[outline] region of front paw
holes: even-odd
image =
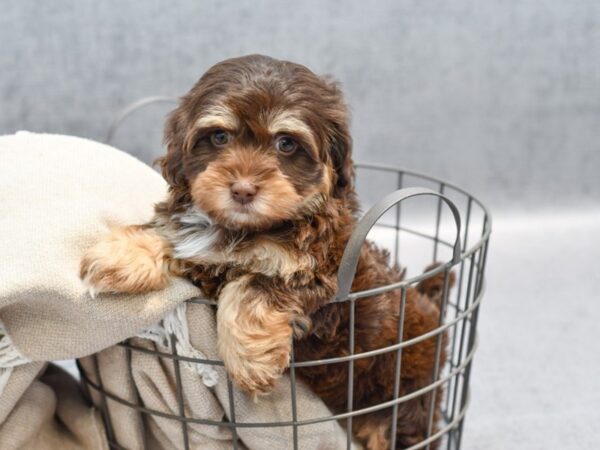
[[[268,299],[266,293],[250,288],[245,277],[226,284],[219,296],[217,315],[218,351],[225,364],[225,368],[232,379],[240,388],[256,398],[258,394],[264,394],[271,390],[289,364],[293,330],[289,313],[275,309]]]
[[[293,333],[294,339],[302,339],[308,335],[312,328],[312,320],[307,316],[302,315],[302,316],[298,315],[292,320],[291,324],[293,329]]]
[[[433,276],[426,278],[417,285],[417,289],[420,293],[425,295],[439,308],[441,307],[443,292],[444,294],[444,285],[445,275],[443,271]],[[450,271],[448,274],[446,290],[450,290],[454,286],[456,278],[454,271]],[[440,262],[434,262],[425,268],[424,272],[430,271],[440,266]]]
[[[168,284],[167,261],[167,254],[164,242],[154,231],[138,227],[117,228],[86,252],[80,264],[80,276],[92,296],[102,292],[141,293],[164,288]]]
[[[233,342],[226,337],[219,336],[219,351],[222,357],[228,374],[236,385],[256,399],[259,394],[266,394],[272,390],[284,371],[289,365],[291,346],[289,336],[287,340],[279,342],[276,338],[254,339],[249,342]]]

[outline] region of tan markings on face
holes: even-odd
[[[324,164],[323,176],[322,180],[323,192],[327,192],[330,196],[333,192],[333,178],[334,168],[327,164]]]
[[[283,111],[273,115],[269,118],[268,129],[269,133],[274,136],[280,134],[290,134],[299,136],[310,145],[312,151],[316,151],[317,147],[314,136],[309,126],[292,111]]]
[[[169,265],[171,253],[171,247],[153,230],[135,226],[114,228],[110,234],[101,239],[98,243],[88,250],[81,261],[80,275],[92,295],[101,292],[142,293],[165,288],[169,281]]]
[[[244,276],[225,285],[219,296],[217,315],[218,350],[228,372],[239,387],[254,395],[266,391],[272,387],[288,364],[291,345],[292,329],[290,325],[292,318],[290,313],[276,310],[270,304],[264,293],[252,288],[249,284],[250,276]]]
[[[196,131],[203,129],[216,129],[221,128],[227,130],[235,130],[239,127],[239,122],[237,117],[229,108],[224,105],[215,105],[204,110],[200,116],[194,123],[186,137],[184,145],[188,148],[192,147],[193,142],[197,135]]]
[[[313,214],[322,209],[328,198],[331,194],[333,189],[331,179],[332,181],[332,173],[333,169],[323,163],[323,174],[320,185],[316,185],[311,188],[305,193],[303,202],[299,209],[306,214]]]
[[[222,128],[231,130],[236,129],[239,125],[238,117],[227,107],[223,105],[217,105],[211,107],[204,111],[200,117],[195,121],[195,128]]]
[[[328,164],[322,163],[321,168],[322,166],[322,171],[323,175],[321,177],[321,181],[318,186],[315,187],[315,191],[328,197],[333,193],[333,168]]]
[[[216,160],[210,162],[205,170],[196,176],[191,185],[191,194],[194,202],[214,220],[227,227],[237,229],[243,228],[258,229],[268,228],[275,223],[293,218],[301,206],[303,199],[296,191],[290,180],[280,169],[277,159],[272,155],[263,152],[239,148],[231,148],[223,151]],[[256,187],[257,191],[254,201],[242,207],[233,200],[231,193],[231,186],[238,181],[252,182]]]

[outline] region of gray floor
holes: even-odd
[[[496,217],[487,267],[487,291],[482,306],[479,325],[480,344],[473,368],[471,407],[467,417],[464,450],[549,449],[567,449],[580,450],[600,448],[600,349],[597,331],[600,327],[600,297],[596,288],[600,281],[600,211],[536,214],[529,216]]]

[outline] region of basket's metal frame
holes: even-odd
[[[484,293],[484,276],[491,225],[489,211],[479,200],[457,186],[420,173],[373,164],[357,164],[357,169],[393,173],[397,175],[396,190],[379,201],[361,218],[346,247],[338,272],[338,293],[332,301],[349,303],[350,312],[349,355],[310,361],[295,362],[293,345],[289,371],[291,380],[290,404],[293,420],[276,422],[240,422],[236,420],[232,382],[227,378],[229,397],[229,421],[218,421],[186,416],[180,370],[180,361],[223,366],[223,361],[190,358],[178,355],[171,337],[170,352],[146,349],[128,341],[118,344],[125,348],[130,363],[132,352],[141,352],[172,361],[174,366],[178,408],[177,415],[145,407],[137,391],[135,403],[107,391],[103,386],[97,358],[93,357],[93,380],[84,370],[80,370],[86,388],[95,390],[100,396],[99,406],[102,411],[111,448],[118,449],[122,448],[115,440],[108,404],[110,400],[138,411],[144,424],[144,415],[151,415],[181,422],[184,448],[189,449],[188,424],[212,425],[232,429],[233,449],[239,449],[237,430],[241,428],[280,427],[293,427],[293,448],[298,450],[298,427],[333,420],[345,422],[347,431],[347,450],[352,446],[352,421],[354,417],[388,408],[392,408],[391,448],[395,448],[397,413],[400,404],[420,396],[430,395],[426,439],[410,447],[410,450],[429,449],[432,443],[444,437],[447,450],[459,450],[461,442],[465,415],[469,400],[468,387],[474,353],[476,348],[476,331],[479,307]],[[370,230],[377,225],[395,230],[395,247],[394,260],[398,259],[401,232],[434,241],[432,260],[437,259],[440,245],[452,250],[452,259],[423,274],[389,285],[358,292],[350,292],[361,248]],[[348,363],[347,412],[299,420],[297,408],[296,368],[339,363]],[[391,291],[398,291],[400,300],[398,340],[394,345],[365,352],[354,353],[354,326],[356,301]],[[376,356],[388,352],[396,352],[395,386],[393,398],[383,403],[353,410],[354,381],[353,377],[354,363],[358,359]],[[402,341],[407,288],[442,272],[444,277],[439,327],[409,340]],[[416,391],[400,396],[401,357],[403,349],[430,338],[436,338],[435,363],[430,384]],[[401,202],[417,196],[432,196],[437,198],[434,236],[402,226]],[[107,142],[111,141],[123,120],[138,109],[157,102],[171,102],[177,100],[169,97],[153,97],[140,100],[124,109],[113,123],[107,136]],[[439,238],[443,203],[449,208],[456,226],[456,235],[453,243]],[[470,226],[474,225],[473,211],[477,208],[482,215],[481,233],[476,243],[469,245]],[[437,184],[438,190],[404,187],[407,176]],[[461,235],[461,216],[457,207],[446,193],[462,196],[467,202],[464,227]],[[437,395],[444,395],[442,413],[443,425],[434,433],[434,413]],[[441,367],[442,337],[445,333],[449,338],[447,372]],[[452,302],[448,284],[450,270],[456,267],[458,271],[456,293]],[[395,207],[395,225],[377,223],[381,216]],[[216,301],[197,298],[188,302],[216,306]],[[444,394],[438,388],[446,386]],[[449,317],[449,311],[454,311],[453,317]],[[130,376],[133,380],[129,363]]]

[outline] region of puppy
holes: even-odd
[[[143,292],[164,288],[173,274],[186,277],[217,301],[218,350],[228,372],[238,386],[252,395],[268,392],[289,364],[292,338],[297,339],[296,359],[302,361],[348,354],[348,303],[330,303],[338,288],[336,275],[342,254],[357,220],[358,207],[355,191],[347,108],[338,85],[297,64],[256,55],[222,61],[207,71],[168,118],[165,131],[167,154],[158,161],[169,186],[168,199],[156,205],[154,218],[149,224],[118,228],[88,251],[81,264],[81,276],[94,292]],[[400,308],[398,291],[356,302],[355,353],[368,351],[396,343]],[[393,399],[396,352],[356,360],[354,372],[354,410]],[[298,369],[299,373],[335,412],[345,412],[348,375],[348,363]],[[404,340],[417,336],[438,327],[439,312],[434,289],[424,285],[406,290]],[[434,337],[403,349],[400,395],[430,384],[435,357]],[[372,288],[400,280],[400,271],[389,266],[387,254],[367,243],[362,250],[353,289]],[[430,393],[401,404],[398,410],[397,448],[404,448],[425,438]],[[354,418],[353,434],[367,449],[386,449],[390,447],[391,408]]]

